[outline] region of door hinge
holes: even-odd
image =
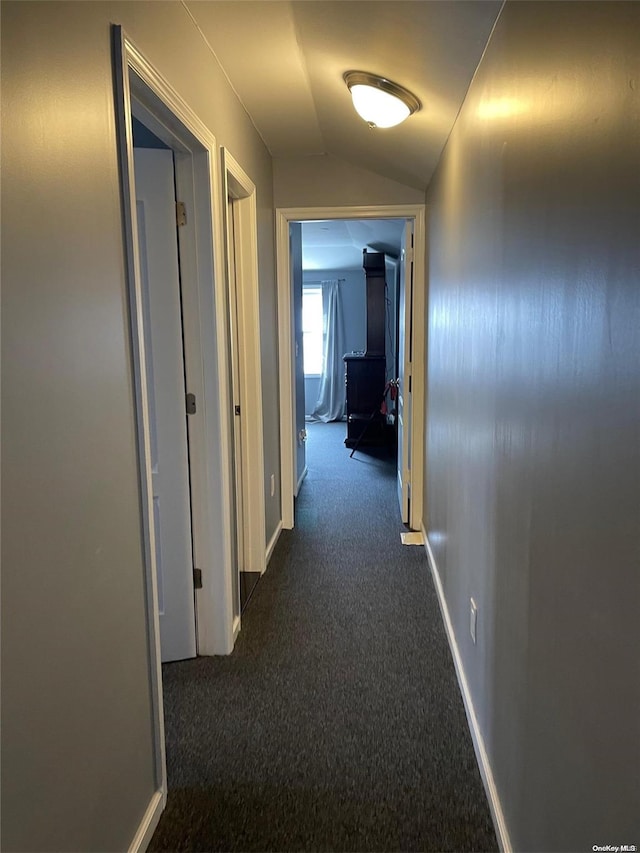
[[[202,569],[193,568],[193,581],[194,589],[201,589],[203,584],[202,583]]]
[[[235,415],[240,416],[241,412],[241,408],[240,405],[235,405],[234,408]]]
[[[186,393],[186,414],[189,415],[196,414],[196,398],[195,394],[191,393]]]
[[[176,202],[176,224],[178,227],[185,226],[187,222],[186,207],[185,202]]]

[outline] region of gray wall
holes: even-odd
[[[110,23],[122,23],[130,36],[236,158],[257,185],[266,469],[278,472],[278,413],[271,158],[183,6],[178,3],[2,3],[2,416],[2,680],[2,847],[7,850],[121,850],[129,846],[155,788],[134,413],[114,112]],[[267,536],[271,535],[280,516],[279,488],[272,499],[267,489]]]
[[[590,851],[594,844],[639,844],[640,678],[638,650],[640,455],[640,5],[632,3],[513,3],[506,5],[448,143],[428,198],[430,213],[426,521],[468,681],[516,851]],[[473,647],[468,628],[470,595],[478,602],[478,644]]]
[[[276,208],[296,207],[331,206],[413,204],[424,204],[423,192],[357,166],[334,156],[325,154],[303,157],[273,158],[274,202]]]

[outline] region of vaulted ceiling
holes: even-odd
[[[214,53],[273,157],[284,157],[328,153],[420,190],[427,187],[502,5],[500,0],[313,0],[185,0],[186,7]],[[422,109],[396,128],[371,130],[355,113],[342,74],[350,69],[370,71],[393,80],[414,92],[422,103]]]
[[[384,252],[391,257],[399,257],[405,221],[397,219],[370,219],[368,220],[335,220],[303,222],[302,230],[303,270],[362,270],[363,259],[362,252],[366,248],[370,251]]]

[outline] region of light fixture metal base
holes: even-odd
[[[415,95],[402,86],[386,78],[368,72],[353,70],[343,73],[343,79],[350,91],[353,85],[361,85],[373,87],[385,92],[399,99],[407,106],[410,115],[421,109],[421,103]]]

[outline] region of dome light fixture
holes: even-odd
[[[396,126],[422,107],[418,98],[402,86],[387,79],[367,72],[357,71],[348,71],[342,76],[351,93],[355,110],[368,124],[372,128],[386,128]]]

